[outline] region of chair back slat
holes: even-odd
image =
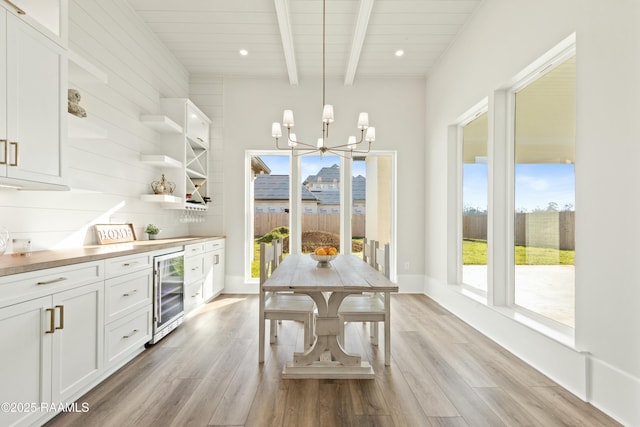
[[[284,239],[280,238],[278,239],[274,239],[272,243],[274,248],[274,259],[273,268],[277,268],[282,262],[283,258],[283,240]]]
[[[387,243],[381,248],[376,248],[376,254],[375,258],[376,266],[374,266],[386,276],[384,277],[390,278],[390,250],[389,243]]]
[[[264,283],[270,275],[273,270],[274,264],[274,247],[270,244],[264,243],[266,242],[261,242],[260,245],[260,286]]]
[[[378,242],[374,240],[370,239],[364,238],[363,243],[363,260],[367,263],[375,268],[376,264],[375,265],[375,260],[376,250],[378,246]]]

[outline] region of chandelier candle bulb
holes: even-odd
[[[348,141],[348,147],[350,150],[354,150],[356,146],[356,137],[354,136],[349,136]]]
[[[366,129],[365,139],[367,142],[371,142],[375,141],[375,127],[370,127]]]
[[[329,124],[333,122],[334,120],[333,106],[328,104],[326,105],[325,106],[324,104],[322,121]]]
[[[318,138],[317,141],[317,148],[322,148],[324,144],[323,138]]]
[[[283,114],[283,125],[288,128],[293,127],[294,125],[294,119],[292,110],[285,110]]]
[[[369,124],[368,115],[369,114],[365,112],[361,112],[359,115],[358,122],[358,127],[360,130],[364,130],[368,128]]]
[[[272,125],[272,137],[276,138],[280,138],[282,135],[282,133],[280,123],[274,122]]]
[[[288,144],[289,147],[296,147],[297,145],[297,138],[295,133],[291,133],[289,137]]]

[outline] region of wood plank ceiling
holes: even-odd
[[[207,73],[229,76],[286,77],[293,85],[309,77],[318,77],[322,71],[322,0],[129,0],[132,7],[192,74]],[[348,86],[359,77],[399,77],[427,75],[437,59],[453,41],[482,0],[326,0],[326,76],[340,76]],[[245,57],[239,53],[243,48],[249,53]],[[405,54],[399,57],[394,54],[400,49]]]

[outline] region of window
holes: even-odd
[[[488,155],[487,151],[488,129],[488,115],[485,107],[476,113],[473,119],[462,127],[462,222],[461,226],[462,232],[461,253],[462,267],[462,283],[487,294],[487,247],[488,243],[487,232],[488,200]]]
[[[383,244],[389,242],[391,247],[391,278],[395,278],[396,197],[395,192],[396,152],[384,152],[368,153],[366,158],[346,159],[333,155],[292,157],[279,151],[247,150],[245,162],[247,184],[245,188],[247,215],[245,234],[245,278],[247,282],[254,282],[258,279],[259,241],[281,236],[285,238],[284,251],[292,253],[298,252],[307,253],[317,246],[326,244],[340,248],[342,253],[358,253],[361,249],[362,237],[367,236]],[[345,195],[350,193],[352,200],[349,208],[343,209]],[[342,184],[343,175],[350,172],[352,176]],[[347,247],[342,248],[343,241],[347,241]]]
[[[516,90],[514,96],[515,113],[514,128],[514,227],[513,232],[514,254],[514,301],[515,305],[570,327],[574,327],[574,306],[575,272],[574,261],[575,241],[574,237],[575,205],[575,56],[556,60],[534,80]]]
[[[340,247],[340,222],[341,194],[339,182],[340,178],[340,156],[326,155],[320,156],[308,155],[301,157],[301,183],[303,187],[301,194],[302,211],[301,226],[302,236],[301,234],[302,253],[311,253],[319,246],[335,246],[339,251],[344,252]]]
[[[284,238],[283,252],[288,253],[288,237],[290,220],[289,216],[290,208],[289,194],[290,176],[290,156],[263,154],[259,155],[250,155],[251,173],[251,195],[252,215],[250,239],[248,243],[250,262],[250,278],[259,278],[260,242],[264,241],[268,243],[275,238]]]

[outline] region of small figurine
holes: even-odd
[[[85,109],[79,105],[81,98],[79,91],[72,89],[68,89],[68,112],[78,117],[86,117],[87,115]]]

